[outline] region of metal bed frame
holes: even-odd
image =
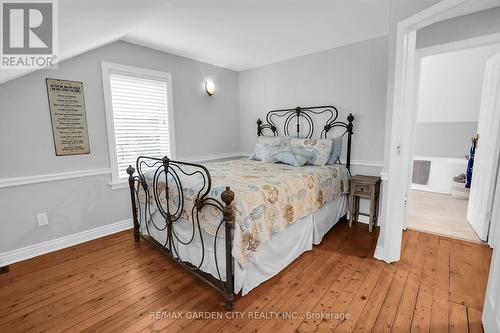
[[[209,196],[212,186],[211,176],[205,165],[171,160],[167,157],[159,158],[141,156],[137,159],[136,168],[131,166],[127,168],[134,226],[134,238],[137,243],[142,238],[159,249],[172,260],[223,294],[227,311],[232,311],[234,303],[234,260],[232,256],[232,237],[233,227],[235,222],[232,203],[236,194],[227,186],[221,194],[220,200]],[[290,135],[289,127],[295,119],[295,137],[311,138],[315,130],[313,116],[325,115],[327,119],[320,133],[320,138],[326,138],[329,131],[338,127],[343,131],[342,135],[347,135],[347,148],[346,167],[350,169],[351,147],[351,137],[353,133],[353,115],[349,114],[346,122],[338,121],[339,111],[333,106],[313,106],[269,111],[266,116],[265,124],[261,119],[257,119],[257,135],[261,136],[265,130],[270,130],[272,135],[280,135],[276,123],[280,118],[284,123],[281,135]],[[217,273],[216,277],[200,269],[205,259],[205,245],[200,226],[199,215],[202,210],[209,206],[219,210],[222,215],[214,236],[214,254]],[[181,215],[183,211],[185,202],[181,178],[195,175],[201,176],[202,186],[196,194],[191,212],[191,218],[192,234],[190,239],[186,241],[180,239],[173,227],[174,223],[180,223]],[[192,243],[195,235],[197,231],[202,243],[201,261],[198,265],[182,260],[179,255],[175,244],[175,240],[185,245]],[[217,255],[217,241],[222,228],[224,230],[225,262],[225,280],[221,277]],[[163,245],[151,236],[150,227],[166,233],[166,240]],[[165,225],[159,226],[153,221],[152,204],[156,205],[157,210],[165,221]],[[165,183],[165,194],[166,204],[162,205],[160,201],[159,184],[162,179]],[[170,188],[180,195],[178,202],[172,206],[169,202],[169,192]],[[139,200],[139,191],[144,191],[146,201],[142,206]],[[145,176],[145,171],[153,175],[152,180],[148,183]],[[141,225],[145,226],[147,234],[141,233]],[[301,135],[303,125],[305,129],[305,134]]]

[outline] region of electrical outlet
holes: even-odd
[[[45,213],[41,213],[37,214],[37,218],[38,226],[40,227],[48,225],[48,218],[47,213],[43,212]]]

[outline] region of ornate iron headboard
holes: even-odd
[[[314,116],[324,115],[327,119],[320,133],[320,138],[326,138],[329,131],[335,128],[343,128],[345,129],[341,135],[347,135],[347,147],[346,166],[350,171],[351,147],[351,137],[353,133],[353,124],[354,116],[350,113],[347,117],[347,122],[338,121],[339,112],[337,108],[333,106],[315,106],[311,107],[297,107],[289,109],[274,110],[267,112],[265,123],[260,119],[257,120],[257,136],[263,135],[263,131],[267,129],[271,131],[275,135],[281,134],[287,136],[291,135],[289,128],[294,119],[295,121],[295,137],[313,138],[315,127],[313,119]],[[283,130],[280,134],[278,128],[274,121],[279,118],[284,119]],[[307,130],[304,135],[300,135],[304,126]],[[305,122],[306,126],[301,125],[301,118]]]

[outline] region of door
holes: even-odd
[[[486,65],[484,79],[482,96],[478,124],[478,132],[479,138],[476,149],[467,215],[467,219],[482,241],[487,240],[493,202],[493,198],[496,182],[500,136],[500,52],[489,60]]]
[[[484,305],[482,319],[483,326],[486,333],[500,333],[500,260],[500,256],[498,252],[498,247],[493,252],[492,263],[491,261],[490,272]]]
[[[492,226],[490,232],[490,238],[493,249],[493,254],[491,263],[487,289],[484,302],[482,321],[485,333],[500,333],[500,254],[499,250],[500,234],[500,177],[497,181],[497,186],[494,201],[492,217]]]

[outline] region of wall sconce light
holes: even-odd
[[[215,90],[215,86],[213,81],[208,81],[208,79],[205,83],[205,87],[208,95],[211,96],[214,94]]]

